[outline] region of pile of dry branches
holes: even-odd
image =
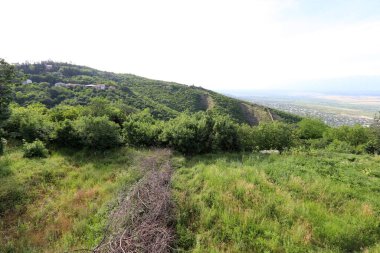
[[[119,205],[112,213],[109,221],[108,232],[101,243],[95,248],[93,252],[113,252],[117,253],[136,252],[153,252],[157,253],[164,252],[170,252],[170,245],[173,241],[174,230],[169,226],[172,222],[172,217],[171,212],[172,208],[170,192],[170,181],[172,172],[172,168],[170,162],[170,150],[157,150],[154,156],[144,159],[140,164],[143,168],[146,174],[132,189],[128,194],[122,194],[119,197]]]

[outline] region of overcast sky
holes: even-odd
[[[299,81],[357,76],[371,76],[380,75],[380,0],[232,0],[228,1],[218,0],[132,0],[1,0],[0,19],[1,36],[0,43],[0,56],[10,62],[38,61],[49,59],[83,65],[114,72],[131,73],[151,78],[198,85],[212,89],[234,89],[277,88]]]

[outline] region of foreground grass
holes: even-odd
[[[29,159],[23,158],[21,148],[13,148],[4,156],[0,158],[0,252],[63,252],[83,248],[91,249],[101,240],[107,220],[109,211],[115,203],[114,198],[120,190],[130,187],[142,176],[134,161],[138,161],[140,157],[146,155],[143,151],[137,151],[125,148],[104,153],[65,151],[55,151],[48,159]]]
[[[185,166],[177,171],[173,183],[177,212],[178,247],[183,250],[197,252],[380,252],[380,157],[328,153],[324,151],[312,151],[274,155],[246,154],[227,154],[198,156],[185,162]]]

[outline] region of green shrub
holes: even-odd
[[[38,139],[31,143],[25,142],[24,141],[23,149],[25,158],[30,158],[37,157],[44,158],[48,157],[49,153],[49,152],[46,148],[43,142]]]
[[[160,136],[160,141],[164,144],[168,146],[173,148],[178,151],[187,154],[195,154],[210,151],[212,146],[212,137],[213,121],[210,115],[204,112],[200,112],[192,115],[184,113],[173,119],[165,123],[165,125],[162,133]]]
[[[307,140],[307,145],[312,149],[322,149],[326,148],[329,144],[329,143],[326,139],[320,138],[322,139],[313,139]]]
[[[94,149],[103,150],[121,145],[120,129],[119,125],[109,120],[107,116],[99,117],[85,116],[77,119],[74,123],[74,128],[79,137],[81,144],[87,147]]]
[[[7,142],[6,139],[2,138],[0,138],[0,155],[3,155],[4,154]]]
[[[367,153],[372,154],[380,154],[380,142],[378,140],[374,139],[375,140],[370,140],[369,142],[365,144],[364,148]]]
[[[54,142],[60,146],[77,147],[79,147],[81,144],[79,135],[75,129],[73,125],[73,121],[69,120],[65,120],[61,122],[57,122],[55,126],[56,128],[55,133],[55,137]]]
[[[30,142],[36,139],[39,139],[45,141],[49,140],[54,130],[52,120],[51,122],[48,113],[48,109],[44,106],[40,104],[34,104],[26,107],[22,107],[12,106],[12,114],[8,121],[6,125],[7,130],[13,136],[17,138],[24,139]]]
[[[125,120],[126,117],[124,112],[119,108],[114,105],[116,104],[112,104],[109,99],[97,97],[90,99],[89,105],[85,107],[84,110],[85,115],[87,115],[97,117],[107,116],[110,120],[121,125]]]
[[[257,142],[255,132],[255,128],[252,127],[246,124],[243,124],[238,126],[237,131],[239,141],[241,149],[245,151],[250,151],[258,149],[257,147],[256,149]]]
[[[362,144],[366,144],[370,139],[371,138],[371,134],[370,129],[362,127],[363,126],[358,125],[351,127],[347,126],[343,126],[338,128],[331,128],[324,133],[324,138],[330,142],[334,141],[332,140],[337,140],[349,143],[352,146],[357,146]]]
[[[330,151],[338,152],[343,153],[355,153],[355,147],[354,147],[347,142],[338,140],[333,140],[333,142],[328,145],[326,149]]]
[[[212,131],[212,142],[213,150],[232,151],[240,149],[238,138],[238,135],[237,126],[229,117],[225,116],[219,116],[214,118],[214,123]]]
[[[159,144],[158,138],[162,130],[162,123],[154,119],[149,110],[145,110],[143,111],[129,115],[123,125],[123,133],[124,141],[128,144],[135,146],[155,146]]]
[[[288,124],[280,122],[274,122],[272,123],[267,123],[261,124],[257,127],[253,127],[249,136],[251,138],[253,138],[251,145],[256,150],[278,150],[281,152],[286,149],[290,148],[293,145],[295,138],[292,126]]]
[[[298,133],[300,138],[303,139],[318,139],[323,137],[323,133],[328,129],[327,125],[321,121],[317,119],[313,119],[305,118],[298,123]]]

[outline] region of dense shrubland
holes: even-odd
[[[137,147],[169,147],[184,154],[197,154],[224,151],[244,151],[277,150],[281,152],[293,148],[304,148],[308,149],[323,148],[333,151],[355,153],[369,153],[373,154],[379,152],[380,132],[375,125],[369,128],[359,126],[332,128],[315,119],[304,119],[297,123],[291,124],[282,122],[262,123],[257,126],[251,126],[239,123],[224,115],[213,112],[181,113],[176,117],[169,120],[159,120],[148,109],[137,112],[131,112],[122,107],[119,103],[112,103],[105,99],[94,98],[86,105],[82,106],[62,105],[49,109],[41,104],[33,104],[23,107],[14,104],[10,106],[10,117],[4,124],[3,138],[24,140],[28,142],[38,140],[42,141],[47,145],[104,150],[122,145],[127,145]]]

